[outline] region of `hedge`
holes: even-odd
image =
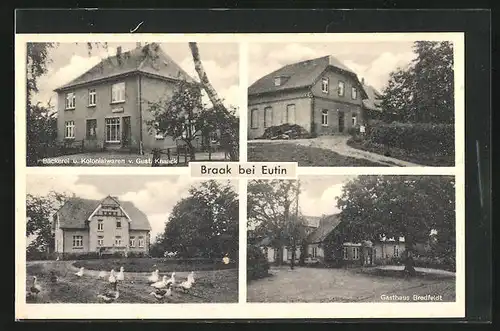
[[[247,279],[248,281],[268,276],[269,267],[269,263],[267,259],[261,250],[257,247],[253,245],[247,245]]]
[[[454,133],[454,126],[451,124],[438,124],[416,123],[410,124],[393,122],[395,123],[385,124],[380,123],[375,126],[371,126],[366,135],[366,139],[373,143],[383,145],[390,148],[398,148],[417,152],[430,153],[437,155],[454,155],[455,150],[454,145],[455,140]]]

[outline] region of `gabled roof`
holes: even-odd
[[[310,244],[323,242],[326,238],[341,222],[340,215],[335,213],[334,215],[330,215],[325,217],[321,219],[320,223],[317,229],[313,232],[306,238],[306,242]]]
[[[353,77],[358,82],[360,87],[362,86],[356,74],[337,59],[330,55],[322,57],[291,64],[285,66],[259,79],[248,88],[248,95],[252,95],[264,93],[280,91],[292,89],[303,88],[312,86],[317,81],[319,77],[327,68],[332,67],[342,71]],[[274,81],[275,77],[283,77],[283,83],[278,86],[275,86]],[[361,94],[363,98],[366,94],[361,87]]]
[[[382,95],[381,94],[381,93],[374,88],[373,86],[369,85],[363,85],[363,87],[368,97],[368,98],[363,100],[363,104],[365,108],[372,110],[380,111],[381,110],[380,105],[381,101],[376,98]]]
[[[74,87],[114,77],[135,73],[141,73],[153,75],[168,79],[177,80],[184,80],[190,82],[196,82],[188,74],[167,55],[157,43],[152,43],[123,53],[119,56],[115,55],[102,60],[102,61],[78,77],[60,87],[54,90],[57,92]]]
[[[59,210],[59,220],[60,228],[77,229],[85,229],[85,222],[99,206],[102,201],[110,198],[109,196],[102,200],[92,200],[73,197],[74,198],[69,198]],[[151,230],[150,224],[146,215],[135,206],[132,202],[126,201],[119,201],[115,197],[111,197],[125,212],[130,218],[130,230]]]

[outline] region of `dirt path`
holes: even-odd
[[[455,281],[451,279],[440,280],[408,279],[389,277],[380,277],[358,273],[352,270],[343,269],[298,268],[291,270],[287,267],[271,268],[272,276],[248,283],[247,296],[249,302],[384,302],[384,296],[397,295],[410,297],[423,294],[442,295],[442,301],[455,301]],[[403,299],[393,301],[412,301]]]
[[[283,140],[254,140],[248,141],[249,144],[254,143],[290,143],[308,147],[315,147],[330,150],[347,157],[352,157],[366,160],[390,166],[411,167],[421,167],[422,165],[404,161],[394,158],[374,153],[353,148],[347,145],[348,136],[342,136],[322,136],[317,138],[307,139]]]

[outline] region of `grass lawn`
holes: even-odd
[[[384,302],[383,295],[393,295],[414,297],[412,295],[443,295],[443,302],[455,302],[455,278],[437,279],[428,279],[418,278],[406,279],[399,277],[391,277],[377,276],[361,273],[355,269],[316,268],[298,267],[291,271],[289,267],[273,267],[270,271],[272,275],[268,277],[250,282],[247,287],[247,297],[249,302],[312,302],[316,303],[327,302]]]
[[[33,299],[27,299],[27,303],[100,303],[97,294],[110,287],[107,278],[103,280],[97,277],[99,270],[86,270],[82,278],[73,275],[78,269],[73,265],[74,261],[39,261],[27,263],[27,288],[32,285],[32,276],[36,276],[42,289],[37,298]],[[235,268],[223,270],[205,270],[206,267],[187,269],[171,263],[167,265],[157,264],[161,276],[165,275],[170,276],[170,272],[175,271],[177,283],[186,279],[188,272],[182,269],[195,271],[195,285],[186,293],[178,290],[174,290],[171,297],[165,300],[164,303],[233,303],[238,301],[238,270]],[[133,272],[126,270],[135,264],[127,264],[124,259],[122,264],[125,268],[125,280],[118,283],[117,288],[121,294],[116,303],[159,303],[150,293],[153,289],[148,283],[147,278],[150,274],[151,269],[146,272]],[[51,272],[58,276],[58,281],[54,284],[50,280]],[[88,260],[90,266],[98,266],[102,260],[96,261]],[[137,270],[146,269],[147,266],[152,266],[151,262],[145,262],[141,268],[137,267]],[[105,270],[109,271],[113,265],[109,264]]]
[[[253,143],[248,145],[248,160],[252,162],[298,162],[298,166],[337,166],[348,167],[352,166],[373,167],[381,167],[386,165],[381,164],[362,159],[344,156],[329,150],[315,147],[308,147],[295,144],[285,143]]]
[[[442,166],[453,167],[455,162],[455,155],[437,155],[420,153],[412,151],[395,148],[390,148],[390,156],[404,161],[415,163],[426,166]],[[378,144],[374,144],[367,141],[358,142],[351,139],[347,141],[347,145],[354,148],[383,155],[386,151],[386,147],[382,145]]]

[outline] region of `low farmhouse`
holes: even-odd
[[[287,65],[255,81],[248,89],[248,139],[254,139],[262,136],[265,130],[269,127],[287,123],[299,125],[314,135],[326,135],[347,133],[351,128],[356,128],[365,122],[364,108],[376,110],[379,105],[376,99],[377,92],[371,87],[364,84],[364,80],[360,81],[355,73],[333,56],[329,55],[318,58]]]
[[[74,255],[92,253],[108,254],[119,253],[127,256],[130,252],[148,255],[149,251],[151,226],[146,215],[131,202],[127,201],[121,201],[116,197],[108,196],[102,200],[92,200],[73,197],[67,200],[64,204],[53,216],[52,228],[55,241],[55,251],[57,255]]]

